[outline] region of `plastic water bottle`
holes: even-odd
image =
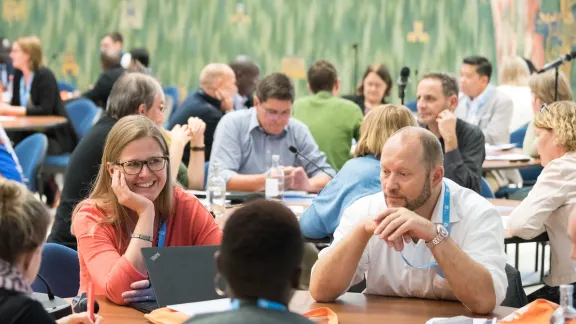
[[[280,166],[279,155],[272,155],[272,164],[271,168],[267,171],[266,175],[265,192],[266,199],[279,200],[283,200],[284,188],[284,173]]]
[[[207,184],[207,189],[206,193],[207,197],[207,201],[210,209],[216,218],[222,218],[225,214],[226,188],[226,183],[224,179],[220,176],[220,172],[218,164],[214,162]]]
[[[559,289],[560,291],[560,307],[557,308],[552,315],[550,322],[552,324],[572,324],[576,323],[576,310],[573,306],[573,296],[574,286],[570,285],[561,285]]]

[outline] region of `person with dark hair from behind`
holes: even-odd
[[[321,151],[325,153],[330,164],[338,172],[351,157],[351,152],[352,139],[359,140],[360,134],[360,126],[363,116],[357,105],[350,101],[339,97],[340,83],[335,67],[329,62],[325,60],[319,60],[310,67],[307,74],[308,88],[313,95],[299,99],[294,102],[294,117],[308,126]]]
[[[247,56],[238,56],[229,64],[236,76],[236,83],[238,88],[238,92],[234,97],[234,109],[237,110],[246,108],[247,109],[254,107],[254,94],[260,73],[259,67]]]
[[[221,246],[216,255],[217,277],[221,276],[228,282],[226,291],[232,302],[232,310],[196,316],[184,323],[192,324],[231,323],[268,323],[272,324],[291,323],[314,323],[300,315],[290,312],[288,308],[293,292],[297,288],[301,270],[300,266],[303,255],[303,240],[296,217],[289,208],[278,202],[261,199],[249,203],[232,214],[226,223]],[[215,280],[217,285],[221,280]],[[216,287],[217,292],[222,288]]]
[[[146,48],[133,48],[130,52],[126,54],[122,57],[121,62],[122,66],[126,67],[127,70],[132,71],[136,71],[147,74],[152,75],[151,70],[149,67],[150,61],[150,54]]]
[[[35,281],[41,263],[43,246],[51,219],[50,214],[42,202],[38,200],[23,186],[0,177],[0,324],[51,324],[55,323],[62,324],[99,324],[103,322],[102,316],[95,315],[95,322],[91,320],[86,312],[70,315],[55,321],[46,311],[40,302],[36,301],[32,296],[31,284]]]
[[[533,63],[530,59],[524,58],[523,59],[526,63],[529,69],[530,73],[530,75],[535,74],[538,72],[538,71]]]
[[[101,53],[101,62],[102,72],[93,88],[80,95],[92,101],[98,106],[105,108],[109,96],[113,86],[117,80],[121,77],[125,70],[120,64],[120,58],[117,52],[111,51],[109,52]]]
[[[513,112],[513,102],[509,97],[490,84],[490,80],[492,75],[492,65],[485,57],[477,56],[471,56],[463,59],[463,63],[460,75],[460,89],[463,94],[459,100],[458,106],[454,112],[455,116],[473,125],[480,127],[484,134],[486,143],[491,144],[509,143],[510,139],[510,133],[509,129]]]
[[[386,104],[385,98],[390,95],[393,84],[388,68],[383,64],[371,64],[365,71],[361,81],[357,88],[355,95],[351,95],[343,96],[343,98],[353,101],[360,107],[364,115],[368,113],[372,107],[378,106],[382,104]]]

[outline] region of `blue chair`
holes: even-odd
[[[41,166],[45,160],[48,143],[47,136],[41,133],[37,133],[27,137],[14,147],[14,151],[22,167],[25,180],[24,180],[29,190],[35,192],[43,187],[39,183],[41,182],[40,171]]]
[[[487,198],[495,198],[495,196],[492,190],[487,181],[484,177],[482,177],[481,190],[480,194],[481,194],[482,197]]]
[[[172,113],[175,111],[179,103],[179,97],[178,88],[174,87],[165,87],[164,90],[165,95],[168,96],[172,97],[173,100]]]
[[[60,91],[64,91],[73,92],[77,90],[77,88],[73,85],[67,82],[59,81],[57,83]]]
[[[51,243],[45,243],[42,253],[42,262],[40,266],[39,273],[47,282],[55,296],[62,298],[68,298],[77,296],[79,288],[80,276],[80,269],[78,255],[76,251],[72,249],[62,245]],[[41,280],[37,278],[32,285],[33,292],[47,293],[46,285]]]
[[[407,101],[409,102],[405,103],[405,106],[411,110],[413,112],[417,112],[417,101],[415,100],[411,100],[413,101]]]
[[[66,108],[71,123],[77,135],[79,140],[83,138],[97,121],[101,114],[102,110],[94,104],[91,100],[85,99],[79,99],[67,103]],[[70,153],[55,156],[51,155],[47,156],[44,165],[47,171],[56,172],[63,172],[67,166],[70,158]]]
[[[510,142],[511,144],[515,144],[517,148],[522,148],[525,136],[528,126],[528,124],[525,124],[512,132],[510,135]]]

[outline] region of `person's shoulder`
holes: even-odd
[[[77,234],[91,231],[94,226],[102,223],[103,222],[107,221],[106,213],[104,203],[91,199],[85,199],[78,204],[72,215],[72,226],[74,230]]]
[[[358,199],[351,204],[345,209],[344,213],[348,212],[354,214],[368,215],[377,212],[382,211],[386,206],[384,196],[381,190],[377,192],[369,195],[367,195],[362,197]]]
[[[460,218],[467,218],[472,219],[479,218],[488,213],[492,213],[499,214],[494,205],[479,194],[471,189],[460,186],[450,179],[444,178],[444,181],[451,191],[450,196],[453,201],[451,204]]]
[[[183,211],[181,212],[189,211],[188,208],[195,208],[201,206],[203,206],[199,199],[194,195],[192,193],[186,192],[183,188],[179,187],[175,187],[173,190],[173,194],[175,205],[177,208],[176,212]],[[181,209],[186,206],[185,210]]]
[[[2,302],[0,305],[0,323],[10,323],[14,324],[37,323],[42,324],[51,323],[55,323],[55,322],[46,311],[41,303],[23,294],[7,291],[3,289],[0,289],[0,299]]]
[[[509,105],[511,110],[513,108],[512,106],[513,102],[509,95],[505,92],[500,89],[496,88],[495,87],[493,95],[492,96],[493,99],[495,104],[504,104]]]
[[[571,152],[566,154],[559,158],[555,159],[551,161],[546,165],[542,171],[541,175],[539,177],[539,181],[542,181],[547,178],[550,179],[554,179],[571,182],[576,185],[575,179],[576,177],[576,153]]]
[[[54,76],[54,74],[52,70],[45,66],[40,66],[36,72],[35,70],[35,77],[38,76]]]
[[[332,99],[340,108],[348,112],[348,113],[355,114],[359,113],[361,117],[363,115],[362,114],[357,103],[356,102],[351,100],[344,97],[333,96]]]
[[[377,178],[379,177],[380,169],[380,161],[376,158],[372,156],[364,156],[362,157],[352,158],[345,163],[338,173],[337,176],[341,174],[341,173],[358,175],[363,174],[368,174]]]
[[[220,119],[219,124],[225,125],[227,129],[228,128],[234,127],[234,129],[239,128],[247,128],[250,122],[252,111],[256,108],[251,108],[249,109],[243,109],[234,111],[227,113]],[[223,128],[224,126],[219,127]]]
[[[457,121],[457,128],[459,128],[459,132],[464,136],[470,139],[471,138],[476,138],[476,139],[484,141],[484,135],[480,127],[474,125],[469,123],[462,119],[458,118]]]

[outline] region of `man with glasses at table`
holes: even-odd
[[[265,187],[265,174],[271,166],[272,155],[278,155],[285,174],[284,190],[300,190],[310,192],[318,192],[332,179],[326,173],[333,176],[335,172],[327,162],[326,155],[320,151],[307,126],[301,122],[291,118],[294,98],[294,88],[289,78],[281,73],[272,73],[259,82],[254,103],[254,108],[236,111],[225,115],[216,128],[210,161],[210,171],[217,162],[220,174],[227,183],[227,190],[242,191],[263,191]],[[310,163],[290,150],[292,145],[299,153],[315,163]]]
[[[405,127],[387,140],[383,148],[381,158],[381,182],[383,192],[361,198],[348,207],[343,214],[331,246],[321,251],[311,275],[310,293],[315,300],[322,302],[332,301],[366,277],[366,294],[434,299],[458,300],[475,313],[489,313],[504,300],[508,285],[505,270],[507,257],[504,251],[504,232],[501,218],[494,206],[472,190],[464,188],[444,177],[442,148],[437,137],[429,131],[419,127]]]

